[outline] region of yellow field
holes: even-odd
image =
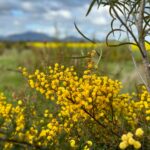
[[[132,50],[134,51],[138,50],[138,47],[134,45],[132,45]],[[149,52],[150,48],[150,44],[146,43],[145,46],[146,44],[146,48]]]
[[[30,42],[26,44],[29,45],[27,46],[38,48],[45,48],[43,47],[50,48],[58,48],[62,47],[69,48],[87,48],[91,49],[89,48],[94,48],[103,46],[107,46],[106,45],[105,43],[98,43],[94,44],[90,42],[76,42],[78,43],[74,42],[65,42],[67,43],[59,42]],[[132,49],[133,51],[137,51],[138,49],[138,47],[134,45],[132,45]],[[150,50],[150,44],[146,43],[146,49],[149,50]]]
[[[106,45],[103,43],[94,44],[92,43],[78,42],[79,43],[71,42],[64,43],[62,42],[44,42],[46,43],[42,42],[31,42],[33,43],[28,43],[29,46],[39,48],[47,47],[50,48],[57,48],[65,46],[65,47],[70,48],[89,48],[93,47],[91,48],[96,47],[102,45]]]

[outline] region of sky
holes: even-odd
[[[94,36],[99,39],[104,39],[110,28],[110,19],[108,7],[102,7],[99,9],[95,6],[92,10],[88,17],[85,16],[88,8],[92,0],[0,0],[0,36],[5,36],[13,34],[26,32],[29,31],[33,31],[47,34],[50,36],[56,36],[56,35],[60,38],[67,36],[76,36],[81,37],[77,31],[74,26],[75,21],[82,32],[90,38],[93,38]]]

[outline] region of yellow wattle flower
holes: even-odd
[[[119,148],[123,150],[127,148],[128,146],[128,145],[127,141],[124,141],[120,143]]]
[[[123,142],[124,141],[127,141],[128,139],[127,135],[125,134],[123,134],[121,138]]]
[[[75,147],[75,143],[76,145],[75,140],[71,140],[70,142],[70,146],[73,147]]]
[[[89,147],[90,145],[90,148],[93,144],[92,141],[87,141],[86,143],[87,143]]]
[[[143,136],[144,132],[142,128],[138,128],[135,133],[136,136],[139,137]]]
[[[135,149],[140,149],[141,147],[141,143],[139,141],[135,141],[133,145]]]
[[[127,133],[127,137],[128,139],[134,136],[133,135],[131,132],[130,132]]]
[[[19,100],[18,103],[18,105],[22,105],[23,101],[22,103],[22,100]]]
[[[128,142],[130,145],[134,145],[135,141],[131,136],[128,140]]]

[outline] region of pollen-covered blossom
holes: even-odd
[[[70,140],[70,145],[71,147],[75,147],[76,142],[74,141],[76,140]]]
[[[20,105],[22,105],[22,100],[19,100],[18,103]]]
[[[124,141],[120,143],[119,148],[123,150],[127,148],[128,146],[128,145],[127,141]]]
[[[142,128],[138,128],[138,130],[137,128],[135,134],[138,138],[139,137],[143,136],[144,132]]]
[[[86,143],[91,147],[93,145],[92,141],[87,141]]]
[[[139,141],[135,141],[134,144],[133,144],[135,149],[140,149],[141,147],[141,143]]]

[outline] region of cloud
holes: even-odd
[[[66,7],[70,8],[71,7],[72,8],[80,6],[82,7],[83,6],[86,4],[90,4],[91,2],[91,0],[56,0],[58,4],[62,5],[64,8],[68,8]]]
[[[47,20],[52,19],[56,19],[57,17],[57,19],[61,17],[63,17],[65,19],[71,19],[72,15],[70,14],[72,13],[67,10],[59,9],[61,10],[53,11],[55,10],[50,10],[44,14],[44,18]]]
[[[106,18],[102,17],[99,17],[94,20],[92,20],[92,23],[96,25],[106,25],[107,23],[107,22]]]
[[[51,36],[55,34],[54,29],[55,31],[55,24],[57,24],[57,26],[60,31],[60,36],[62,37],[66,35],[73,35],[80,36],[76,30],[74,26],[74,22],[75,20],[83,32],[89,36],[91,36],[97,32],[97,36],[101,34],[102,35],[108,31],[109,27],[110,18],[108,14],[108,9],[107,7],[98,9],[97,11],[97,7],[94,7],[88,17],[85,17],[86,12],[91,2],[91,0],[55,0],[53,1],[47,0],[0,0],[0,35],[5,35],[22,32],[29,31],[29,30],[47,33]]]
[[[21,23],[17,20],[16,20],[12,23],[16,26],[19,26],[20,24]]]
[[[71,14],[69,11],[65,10],[56,11],[58,12],[58,15],[60,15],[65,18],[68,19],[70,19],[72,15]]]
[[[33,3],[25,1],[26,2],[22,2],[22,6],[21,4],[23,10],[30,11],[32,11],[34,7],[33,8]]]

